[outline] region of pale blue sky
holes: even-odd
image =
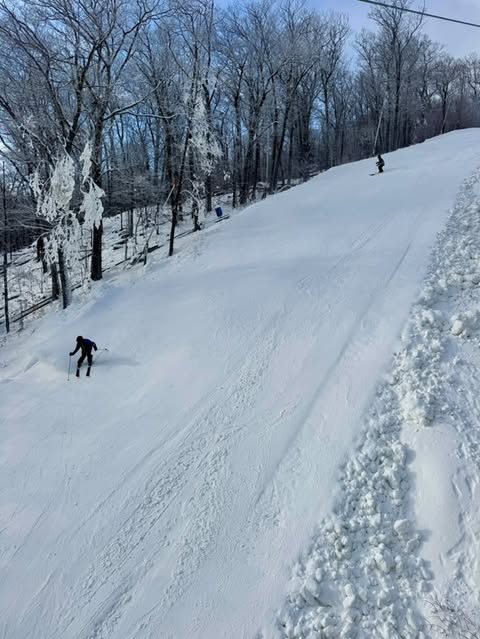
[[[480,28],[471,27],[428,18],[425,22],[423,29],[434,41],[444,44],[447,52],[457,56],[461,56],[474,52],[480,54]],[[374,24],[368,17],[370,6],[357,0],[307,0],[307,5],[322,11],[334,10],[347,14],[353,31],[360,31],[362,27],[373,28]],[[480,24],[480,0],[426,0],[425,10],[428,12]],[[419,0],[411,8],[422,9],[424,4]],[[380,0],[386,2],[390,0]]]

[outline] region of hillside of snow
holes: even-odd
[[[89,294],[79,294],[67,311],[50,312],[0,345],[0,637],[7,639],[137,639],[404,638],[436,637],[427,623],[430,599],[437,590],[474,609],[480,589],[479,544],[480,348],[480,129],[456,132],[385,156],[386,174],[370,177],[375,162],[364,161],[332,169],[298,187],[255,204],[225,222],[178,242],[178,253],[169,260],[155,253],[145,268],[108,274]],[[66,376],[77,334],[93,339],[99,347],[90,378]]]

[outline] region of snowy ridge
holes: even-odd
[[[440,585],[449,601],[466,610],[470,616],[479,618],[480,604],[480,475],[479,457],[480,449],[480,404],[477,391],[480,387],[480,321],[480,218],[480,172],[476,173],[478,180],[472,179],[467,188],[464,206],[456,209],[444,233],[446,250],[446,266],[449,276],[440,284],[445,290],[442,296],[453,298],[454,314],[446,318],[444,335],[446,356],[442,362],[440,378],[442,403],[438,408],[438,422],[446,423],[455,434],[455,453],[458,464],[450,480],[457,505],[458,540],[445,550],[441,561],[449,566],[455,578]],[[447,627],[447,632],[454,636],[453,629]]]
[[[291,638],[320,637],[365,638],[375,636],[388,638],[399,637],[417,637],[424,624],[416,608],[416,598],[429,589],[428,582],[432,576],[426,563],[416,555],[421,538],[409,519],[408,497],[410,486],[407,449],[400,441],[401,422],[398,413],[398,402],[394,392],[386,385],[380,390],[375,406],[367,421],[367,433],[355,456],[345,465],[340,480],[341,496],[336,506],[336,515],[323,523],[313,546],[296,568],[292,593],[289,597],[285,610],[278,619],[283,631],[282,636]]]
[[[447,376],[445,358],[452,335],[475,336],[476,345],[480,347],[480,337],[475,332],[479,325],[479,309],[464,311],[449,318],[443,309],[448,302],[458,305],[460,297],[471,296],[480,281],[480,207],[478,197],[479,169],[463,184],[445,230],[439,234],[423,290],[402,336],[402,349],[395,355],[392,371],[381,385],[366,419],[366,429],[355,455],[342,468],[333,516],[322,523],[312,545],[295,567],[291,591],[277,621],[275,636],[302,639],[340,638],[344,639],[395,638],[419,638],[430,636],[430,628],[422,613],[434,576],[428,561],[422,558],[423,535],[412,512],[412,499],[415,483],[409,466],[413,456],[402,435],[404,429],[420,429],[447,415],[463,438],[459,445],[458,455],[478,461],[480,446],[480,404],[475,393],[469,395],[469,405],[454,392],[459,388],[480,387],[480,370],[464,362],[462,367],[449,365]],[[459,544],[452,552],[456,557],[455,581],[448,588],[449,593],[476,588],[467,575],[478,573],[479,529],[462,514],[471,511],[472,504],[464,503],[459,516],[462,531]],[[452,479],[458,498],[472,502],[477,480],[461,471]]]
[[[480,503],[479,478],[480,427],[480,404],[477,397],[480,384],[479,334],[480,318],[480,170],[476,170],[466,182],[449,219],[434,250],[431,268],[416,316],[422,314],[422,306],[429,307],[431,321],[429,330],[424,330],[420,356],[412,357],[414,364],[404,376],[400,398],[413,397],[417,406],[423,403],[429,418],[426,422],[441,430],[451,433],[452,449],[456,462],[451,473],[450,483],[456,508],[452,518],[457,527],[456,538],[439,551],[440,564],[448,568],[451,578],[439,580],[437,585],[443,597],[459,609],[467,607],[469,615],[475,610],[477,617],[480,603],[480,519],[478,515]],[[471,637],[468,633],[461,635],[459,628],[450,628],[446,625],[443,629],[451,637],[462,636]]]

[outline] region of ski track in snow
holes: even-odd
[[[288,333],[284,325],[287,321],[293,328],[300,318],[287,313],[287,309],[295,308],[295,295],[312,295],[312,303],[317,304],[323,283],[331,283],[332,277],[339,286],[349,274],[348,266],[356,254],[376,238],[392,220],[392,215],[386,217],[361,233],[336,263],[319,278],[311,273],[299,282],[297,291],[284,302],[282,312],[274,315],[261,332],[252,339],[249,357],[242,353],[242,367],[236,360],[229,378],[222,380],[222,385],[230,391],[214,392],[212,397],[208,396],[190,412],[196,416],[189,422],[183,418],[179,421],[188,437],[179,447],[181,452],[173,457],[167,468],[163,464],[151,473],[141,500],[120,531],[99,554],[80,590],[76,592],[67,608],[70,619],[59,628],[59,636],[72,631],[80,638],[98,639],[109,634],[122,614],[122,609],[132,601],[131,592],[149,570],[160,546],[169,545],[169,533],[177,524],[178,514],[175,510],[180,497],[185,504],[182,515],[194,525],[187,526],[175,543],[178,552],[170,586],[159,598],[159,602],[134,631],[132,637],[148,630],[151,615],[159,609],[165,611],[179,598],[205,554],[215,548],[212,542],[219,523],[215,513],[224,513],[227,507],[227,496],[223,494],[221,476],[227,464],[229,440],[238,436],[239,428],[235,426],[244,410],[250,408],[277,344],[276,333]],[[79,616],[75,609],[95,609],[84,628],[72,630],[72,625]],[[153,528],[160,542],[147,549],[144,544]],[[133,559],[138,568],[135,575],[128,567],[128,576],[122,575],[122,567]],[[317,401],[331,371],[329,370],[326,377],[315,391],[311,403]],[[352,331],[332,368],[339,362],[356,330],[354,325]],[[405,257],[404,252],[386,281],[386,286]],[[364,316],[376,299],[371,297],[364,311]],[[105,597],[102,588],[112,589],[113,579],[113,592]],[[287,456],[295,434],[283,454]],[[308,409],[299,423],[304,423],[308,417]],[[192,492],[190,486],[196,483],[201,484]],[[162,523],[163,533],[159,530],[159,520],[167,520]],[[162,441],[158,448],[162,448],[170,442]],[[282,508],[272,503],[271,510]],[[185,489],[190,490],[188,495],[181,494]],[[133,554],[139,546],[138,558]]]
[[[479,606],[480,540],[479,496],[480,406],[478,395],[480,368],[451,352],[452,323],[443,310],[447,304],[457,307],[472,306],[472,295],[477,308],[451,318],[471,330],[463,331],[466,341],[474,333],[476,349],[480,349],[480,295],[477,287],[480,281],[480,169],[464,182],[445,229],[439,234],[423,290],[404,331],[402,349],[395,356],[392,369],[378,389],[374,403],[367,416],[365,432],[355,454],[342,469],[333,516],[322,522],[311,546],[295,567],[290,594],[278,616],[276,630],[260,632],[258,637],[370,639],[418,639],[431,636],[432,629],[423,614],[434,576],[428,562],[421,557],[424,532],[417,529],[411,501],[414,479],[409,467],[412,457],[410,448],[402,440],[402,430],[435,425],[436,420],[448,421],[459,434],[457,456],[468,463],[459,467],[452,478],[453,490],[460,504],[459,519],[460,538],[446,555],[454,560],[455,569],[445,593],[454,598],[469,593],[474,606]]]
[[[226,399],[224,392],[214,392],[213,397],[208,396],[190,412],[197,415],[181,429],[187,434],[166,468],[163,463],[150,472],[140,502],[135,498],[135,508],[122,527],[99,554],[79,588],[73,594],[68,608],[68,617],[58,630],[58,637],[74,632],[74,636],[97,638],[104,636],[102,628],[110,632],[121,608],[129,601],[129,591],[148,571],[151,559],[158,553],[158,547],[168,543],[168,534],[178,518],[178,501],[185,488],[200,483],[193,493],[182,498],[191,514],[187,519],[195,524],[184,532],[180,540],[175,542],[180,551],[174,574],[174,585],[161,597],[160,608],[168,607],[169,601],[180,596],[183,584],[209,546],[209,539],[216,526],[215,512],[225,505],[225,498],[221,493],[221,484],[218,480],[225,464],[229,439],[235,436],[237,428],[234,422],[249,403],[251,395],[265,370],[262,360],[268,361],[268,356],[274,345],[274,338],[270,330],[275,321],[274,317],[262,334],[254,337],[252,344],[264,343],[260,354],[253,348],[240,371],[235,366],[229,378],[222,380],[225,386],[231,386]],[[78,610],[94,607],[95,611],[84,628],[71,630],[78,617]],[[129,565],[124,577],[122,570],[127,561],[133,559],[138,568],[133,576]],[[157,540],[151,548],[146,545],[149,533],[154,529]],[[112,580],[117,584],[105,602],[102,588],[108,585],[108,590],[112,589]],[[159,531],[158,521],[167,519],[163,524],[163,532]],[[207,505],[198,497],[197,493],[207,497]],[[97,510],[99,518],[103,515],[101,507]],[[128,479],[133,479],[135,473],[131,472]],[[134,469],[139,470],[145,460]],[[201,504],[200,513],[195,504]],[[132,557],[138,548],[138,557]],[[46,593],[40,592],[42,599]]]

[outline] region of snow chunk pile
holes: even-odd
[[[423,538],[416,528],[411,509],[410,497],[412,488],[408,449],[401,441],[402,427],[419,428],[431,424],[437,413],[447,411],[442,398],[442,364],[451,335],[467,334],[479,327],[480,310],[468,311],[450,318],[444,311],[446,303],[457,296],[459,290],[472,291],[480,281],[480,247],[475,239],[480,237],[480,207],[477,201],[475,187],[480,179],[479,169],[464,183],[445,229],[439,234],[423,290],[402,336],[402,349],[395,355],[391,372],[381,386],[366,420],[366,431],[354,457],[342,469],[334,514],[321,524],[313,544],[295,567],[291,591],[277,620],[276,637],[294,639],[326,638],[357,639],[385,638],[420,639],[428,636],[428,625],[416,604],[425,600],[434,576],[427,562],[419,556]]]
[[[444,320],[441,312],[420,306],[414,309],[412,318],[408,323],[403,338],[405,345],[401,352],[395,356],[395,362],[394,371],[389,381],[397,396],[401,417],[407,423],[420,427],[429,425],[435,416],[435,399],[438,395],[440,381],[438,370],[444,348],[444,341],[442,337]]]
[[[431,424],[438,412],[437,401],[441,394],[439,390],[442,381],[440,365],[446,346],[449,333],[454,335],[469,334],[480,326],[480,310],[467,311],[448,318],[441,309],[449,300],[456,296],[458,290],[470,290],[480,283],[480,250],[477,239],[480,233],[480,207],[478,203],[475,188],[480,178],[480,172],[476,171],[464,184],[444,230],[440,233],[432,255],[431,263],[424,287],[417,304],[413,307],[410,319],[402,337],[403,348],[397,356],[391,382],[397,393],[402,417],[407,424],[422,427]]]
[[[452,335],[457,336],[461,335],[468,336],[477,331],[480,325],[480,309],[476,309],[467,311],[454,315],[451,319],[451,331]]]
[[[416,607],[416,599],[429,591],[432,575],[425,561],[416,555],[422,540],[409,518],[407,497],[410,487],[407,449],[399,440],[401,425],[396,394],[389,385],[385,384],[367,421],[368,430],[356,454],[344,467],[340,480],[341,495],[335,508],[335,516],[323,523],[313,546],[296,567],[292,592],[279,619],[279,637],[297,638],[316,637],[337,637],[352,639],[368,639],[374,636],[389,639],[399,636],[412,639],[423,636],[424,622]]]

